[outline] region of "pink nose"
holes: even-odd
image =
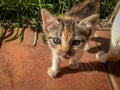
[[[62,53],[63,56],[67,56],[67,53],[65,52]]]

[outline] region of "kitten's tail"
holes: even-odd
[[[83,3],[81,3],[72,8],[67,14],[68,15],[71,17],[76,17],[82,19],[87,17],[93,14],[98,13],[99,13],[100,1],[101,0],[84,0]]]

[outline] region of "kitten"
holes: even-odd
[[[45,9],[42,9],[41,12],[43,24],[43,29],[45,33],[47,38],[47,42],[52,52],[52,65],[48,70],[48,75],[53,78],[54,77],[60,72],[60,64],[61,60],[69,60],[69,67],[74,70],[79,68],[79,60],[83,53],[85,46],[85,45],[89,39],[93,32],[93,28],[98,18],[98,14],[94,14],[97,13],[98,13],[99,0],[86,0],[81,4],[79,4],[71,9],[71,10],[64,15],[62,16],[57,18],[53,16],[50,12]]]
[[[111,39],[109,51],[106,53],[103,51],[99,51],[96,55],[97,59],[101,62],[105,62],[103,63],[108,62],[114,62],[120,60],[120,8],[119,6],[119,10],[117,15],[116,16],[112,26],[111,35]]]

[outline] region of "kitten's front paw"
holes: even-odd
[[[103,55],[107,54],[103,51],[99,51],[96,55],[97,60],[102,63],[105,63],[105,56]]]
[[[75,64],[70,63],[69,66],[70,69],[74,70],[79,69],[79,63],[75,63]]]
[[[57,70],[53,71],[50,67],[48,70],[48,74],[51,78],[55,78],[59,72],[61,70]]]

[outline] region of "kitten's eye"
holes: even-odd
[[[53,38],[53,42],[56,44],[60,44],[61,42],[62,41],[58,38]]]
[[[76,46],[80,44],[82,41],[80,40],[73,40],[72,43],[72,45]]]

